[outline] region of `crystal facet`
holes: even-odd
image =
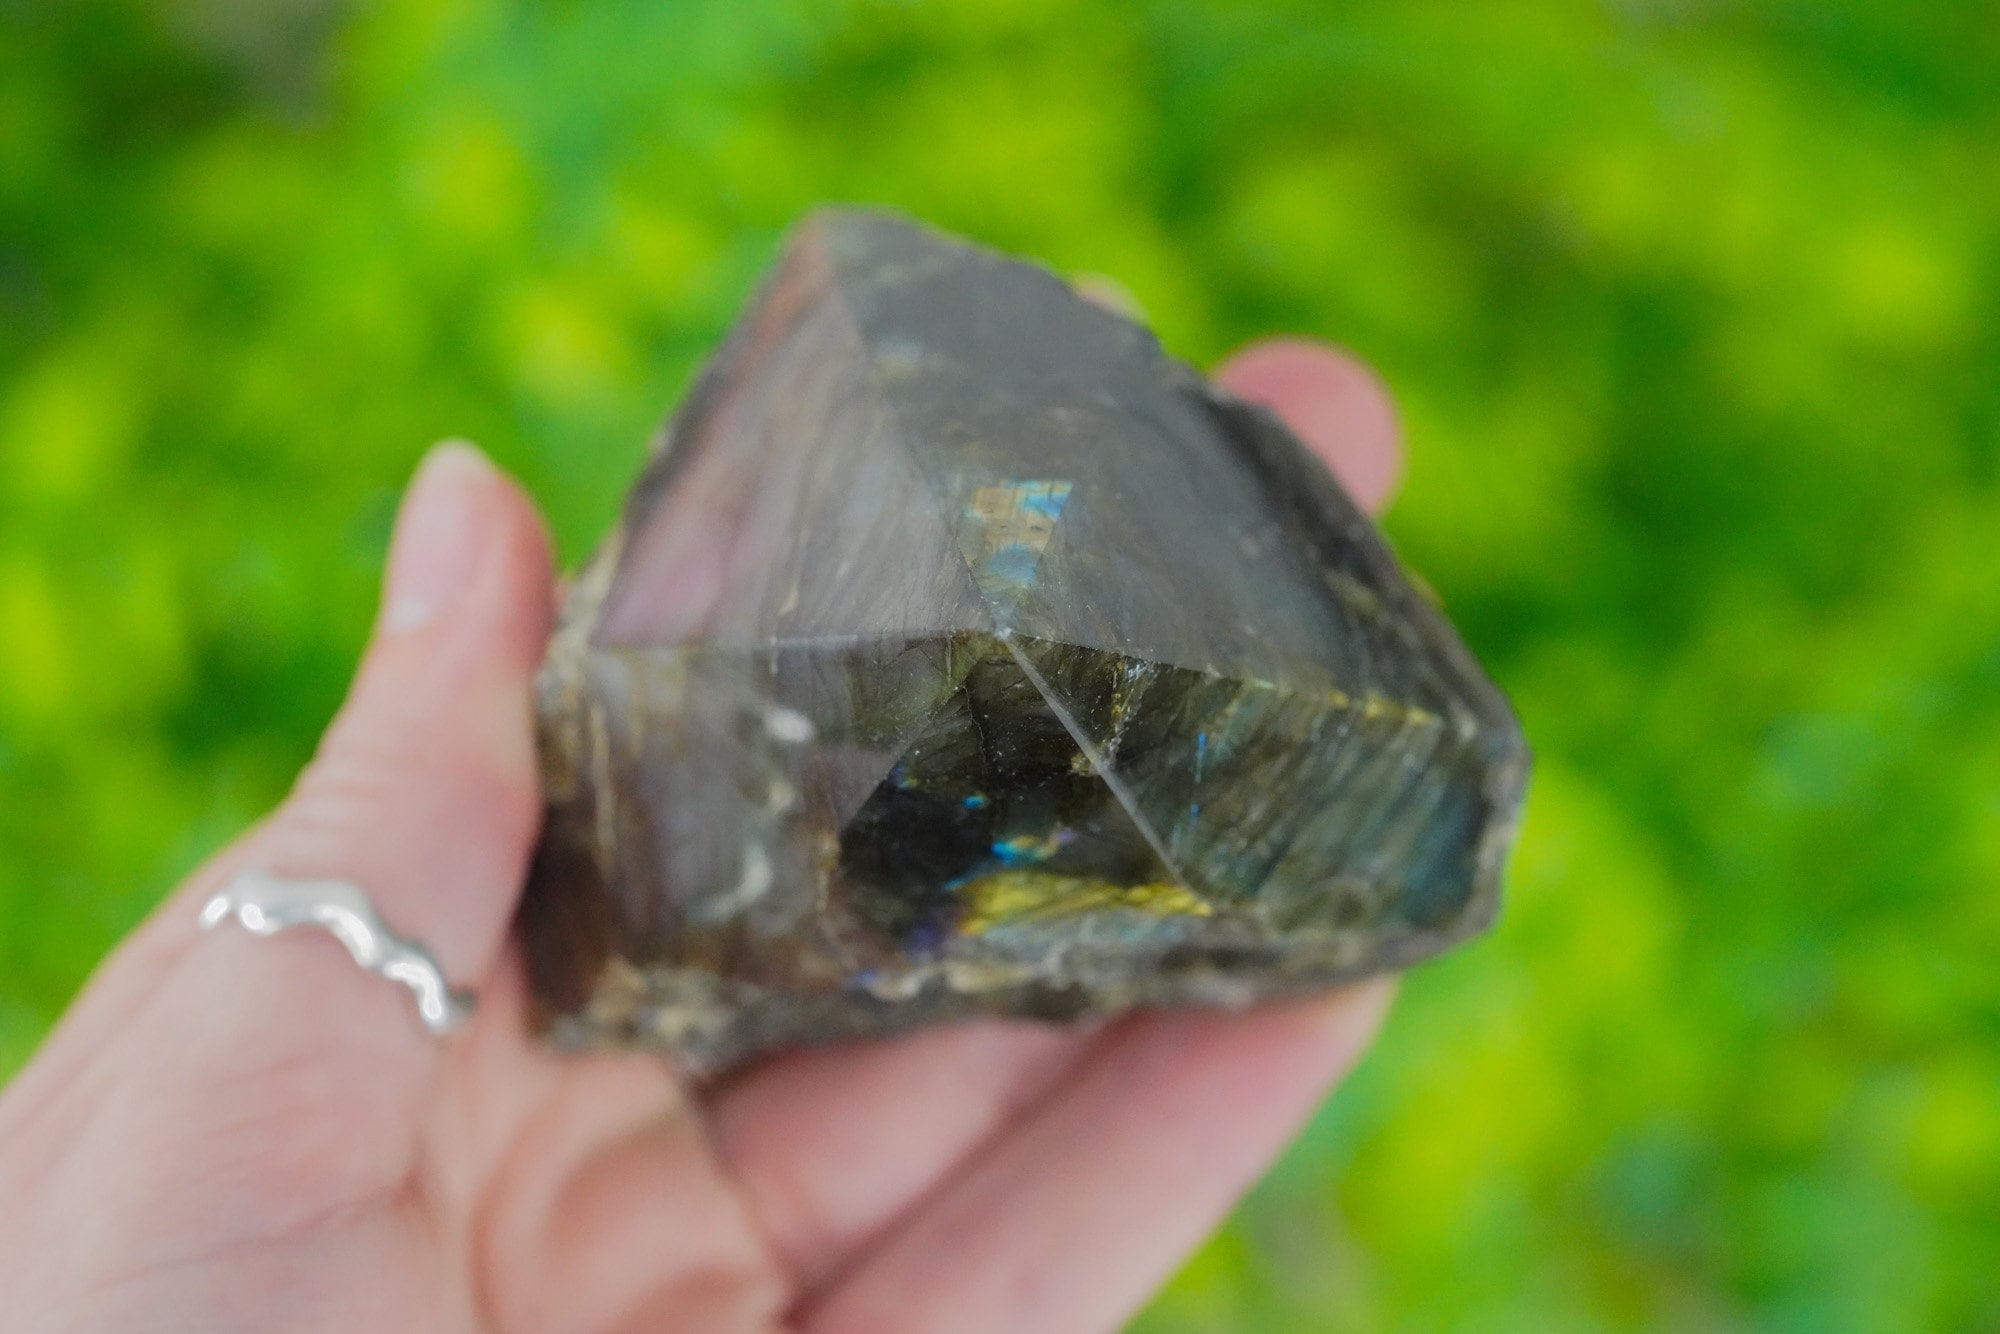
[[[1146,331],[1080,298],[1050,274],[881,214],[832,210],[810,218],[668,429],[611,538],[574,583],[543,675],[540,706],[548,821],[521,913],[531,979],[541,1017],[560,1042],[660,1044],[701,1072],[783,1045],[881,1033],[980,1012],[1057,1018],[1155,1004],[1235,1005],[1319,988],[1433,955],[1489,923],[1526,776],[1527,750],[1506,704],[1342,490],[1277,421],[1165,356]]]

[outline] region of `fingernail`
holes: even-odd
[[[388,564],[380,626],[385,633],[402,633],[427,625],[446,613],[464,594],[473,579],[485,542],[480,520],[480,492],[493,470],[490,462],[471,444],[453,439],[434,446],[421,463],[406,494],[395,528]]]

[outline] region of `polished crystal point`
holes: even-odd
[[[882,214],[832,210],[809,218],[668,429],[611,538],[574,582],[541,682],[540,716],[548,818],[521,915],[537,1010],[559,1042],[662,1045],[702,1072],[778,1046],[889,1032],[978,1012],[1063,1018],[1152,1005],[1234,1005],[1311,990],[1430,956],[1489,923],[1527,769],[1526,747],[1504,701],[1338,485],[1277,421],[1164,355],[1147,331],[1079,297],[1051,274]]]

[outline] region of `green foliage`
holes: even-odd
[[[1493,939],[1413,975],[1380,1049],[1227,1230],[1139,1322],[1139,1329],[1995,1329],[2000,1319],[2000,439],[2000,30],[1983,7],[1859,0],[1419,2],[693,2],[0,2],[0,1072],[17,1065],[102,954],[190,864],[278,797],[336,701],[365,629],[394,495],[424,444],[447,433],[476,437],[541,496],[570,559],[604,526],[655,425],[793,217],[815,199],[870,199],[1127,286],[1177,350],[1204,361],[1267,329],[1336,338],[1375,361],[1404,405],[1412,462],[1389,528],[1517,700],[1541,759],[1509,912]]]

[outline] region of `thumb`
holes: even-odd
[[[448,442],[435,448],[418,470],[396,524],[377,629],[348,698],[286,802],[229,860],[290,877],[347,879],[363,889],[392,928],[427,945],[455,983],[476,984],[491,967],[510,920],[539,817],[532,720],[532,683],[548,632],[551,586],[550,559],[538,518],[526,497],[469,445]],[[289,952],[266,944],[259,954]]]
[[[238,872],[254,866],[284,877],[345,879],[364,889],[392,929],[425,942],[455,984],[475,986],[494,970],[539,816],[530,709],[532,679],[547,630],[552,587],[546,543],[527,498],[468,446],[444,445],[424,461],[399,517],[379,624],[353,688],[315,759],[278,812],[179,891],[109,959],[30,1066],[0,1098],[0,1175],[13,1197],[41,1201],[0,1218],[0,1255],[11,1246],[6,1224],[48,1226],[77,1210],[67,1235],[91,1238],[97,1255],[170,1271],[225,1248],[294,1234],[343,1217],[362,1199],[388,1199],[414,1165],[420,1116],[441,1046],[418,1024],[407,992],[354,966],[339,943],[317,931],[260,939],[240,930],[198,931],[197,906]]]
[[[214,858],[109,957],[8,1092],[13,1105],[87,1098],[88,1069],[171,994],[260,1013],[300,1000],[316,980],[327,1003],[387,986],[356,971],[331,941],[267,943],[248,955],[227,931],[206,937],[195,928],[198,907],[240,871],[252,867],[304,878],[338,877],[360,884],[398,933],[425,941],[457,985],[476,985],[489,969],[511,912],[538,817],[530,716],[532,676],[546,640],[551,600],[549,557],[539,521],[525,496],[469,446],[447,442],[431,452],[413,480],[396,526],[378,628],[348,700],[288,800],[257,829]],[[244,967],[278,975],[255,985],[240,974]],[[286,976],[296,964],[312,976]]]
[[[347,700],[287,800],[265,824],[219,860],[201,888],[249,866],[291,878],[348,880],[362,889],[391,928],[426,945],[456,985],[475,985],[491,967],[510,919],[539,817],[532,724],[532,681],[548,630],[551,580],[547,545],[534,510],[521,491],[468,445],[448,442],[434,449],[417,472],[396,524],[377,628]],[[223,931],[236,965],[254,970],[267,995],[245,994],[251,979],[224,968],[207,938],[187,948],[182,965],[218,1003],[330,1002],[356,989],[371,993],[383,989],[333,949],[321,950],[346,986],[315,994],[304,991],[305,940],[256,941]]]
[[[260,939],[233,927],[201,934],[194,919],[200,902],[245,868],[289,878],[346,880],[364,890],[392,931],[425,944],[455,987],[476,989],[493,969],[513,912],[539,818],[532,721],[532,681],[548,630],[552,583],[547,543],[525,494],[467,445],[435,448],[418,471],[396,525],[379,623],[348,698],[290,796],[272,816],[168,902],[131,945],[129,981],[114,958],[78,1008],[74,1035],[58,1034],[58,1045],[93,1047],[90,1029],[121,1029],[123,1083],[162,1091],[155,1124],[182,1118],[235,1133],[239,1164],[276,1153],[297,1169],[276,1176],[299,1203],[395,1177],[441,1044],[419,1026],[409,992],[356,967],[336,940],[313,930]],[[132,1007],[120,1022],[118,991]]]

